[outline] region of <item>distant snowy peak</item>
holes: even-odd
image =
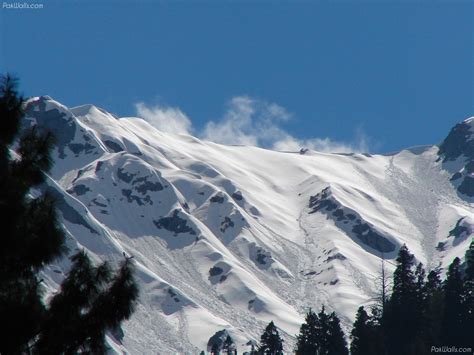
[[[49,131],[54,134],[56,141],[56,153],[57,158],[63,160],[64,164],[55,164],[53,171],[53,177],[59,177],[70,170],[88,163],[96,159],[106,151],[104,146],[95,134],[95,132],[80,122],[70,110],[48,96],[42,96],[30,99],[26,102],[25,111],[28,123],[37,125],[41,129]]]
[[[453,127],[449,134],[440,146],[439,153],[447,170],[453,173],[451,180],[460,193],[469,197],[474,197],[474,117],[471,117]]]
[[[453,161],[462,156],[470,160],[474,159],[474,117],[471,117],[455,125],[440,146],[439,154],[442,156],[444,161]]]

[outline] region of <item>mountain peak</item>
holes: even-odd
[[[474,117],[470,117],[462,122],[455,125],[440,146],[439,154],[443,159],[444,162],[449,161],[454,161],[460,157],[464,156],[466,160],[470,160],[474,159]]]
[[[70,109],[71,112],[77,117],[85,117],[83,116],[93,117],[97,115],[104,115],[111,116],[116,119],[118,119],[118,117],[112,114],[101,108],[91,104],[85,104],[83,105],[77,106]]]

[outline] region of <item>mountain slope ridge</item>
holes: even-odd
[[[69,236],[68,243],[75,248],[85,248],[97,260],[119,260],[124,253],[135,256],[142,293],[139,306],[132,319],[124,324],[125,335],[123,339],[108,337],[116,352],[126,350],[132,353],[198,352],[206,349],[208,339],[219,330],[227,328],[241,350],[248,350],[244,343],[256,337],[271,319],[282,329],[287,352],[291,350],[305,311],[310,307],[317,309],[323,304],[339,313],[346,330],[353,320],[357,307],[373,298],[381,258],[394,259],[399,247],[405,242],[418,259],[428,266],[447,265],[454,256],[462,256],[473,233],[474,210],[469,195],[464,195],[450,179],[455,170],[447,169],[442,153],[436,146],[405,150],[389,155],[278,152],[249,146],[225,146],[191,137],[162,133],[140,118],[118,118],[95,106],[87,105],[68,109],[47,96],[28,100],[26,112],[30,122],[60,134],[54,155],[55,165],[50,186],[64,196],[63,225]],[[51,293],[60,281],[57,270],[67,271],[67,262],[48,268]],[[462,168],[463,179],[469,184],[469,172],[465,171],[470,157],[465,156]],[[87,221],[81,224],[79,217],[70,217],[67,213],[75,213]]]

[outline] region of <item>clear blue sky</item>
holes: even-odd
[[[358,128],[377,141],[376,151],[386,152],[413,145],[438,143],[455,123],[474,114],[474,1],[276,1],[149,1],[63,1],[43,1],[44,10],[0,10],[0,70],[16,73],[20,77],[22,91],[27,95],[47,94],[69,106],[91,103],[122,116],[135,114],[134,103],[159,101],[178,107],[190,117],[196,127],[221,116],[229,99],[235,96],[246,95],[279,104],[292,113],[294,118],[284,124],[286,130],[298,138],[325,137],[349,142]]]

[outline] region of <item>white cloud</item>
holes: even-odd
[[[252,145],[282,151],[299,151],[302,147],[323,152],[337,152],[341,153],[358,152],[369,152],[368,139],[360,127],[356,130],[354,142],[346,143],[318,137],[307,139],[299,139],[291,135],[282,127],[282,123],[291,120],[292,116],[285,108],[273,103],[255,99],[245,96],[237,96],[230,100],[225,113],[219,120],[207,122],[201,132],[197,132],[197,136],[205,140],[231,145]],[[137,114],[145,119],[157,128],[166,132],[191,134],[193,130],[192,124],[188,117],[178,108],[174,108],[159,106],[147,107],[143,102],[136,104]]]
[[[221,120],[208,122],[205,127],[202,135],[204,139],[226,144],[252,145],[270,147],[275,140],[284,136],[285,132],[278,126],[279,122],[288,120],[291,116],[284,108],[273,103],[253,99],[246,96],[239,96],[231,99],[228,105],[228,108]]]
[[[303,148],[307,148],[316,151],[330,153],[330,152],[339,153],[356,153],[369,152],[368,138],[364,133],[360,127],[356,131],[356,136],[354,142],[348,143],[335,141],[328,138],[320,138],[298,139],[290,135],[283,139],[276,141],[272,147],[274,150],[285,151],[295,151]]]
[[[135,104],[137,115],[142,118],[161,131],[176,134],[191,134],[192,130],[192,124],[189,118],[178,108],[157,105],[150,107],[146,106],[143,102]]]

